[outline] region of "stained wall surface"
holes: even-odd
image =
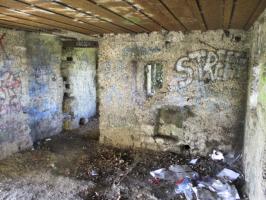
[[[251,200],[266,199],[266,11],[262,15],[254,25],[254,26],[251,30],[251,56],[249,76],[248,98],[245,131],[244,154],[244,162],[245,174],[247,185],[248,195]]]
[[[26,41],[28,64],[30,66],[29,73],[29,92],[30,104],[27,112],[29,116],[31,132],[31,135],[34,141],[37,139],[42,139],[61,132],[62,128],[62,118],[63,84],[60,70],[61,60],[61,52],[62,48],[61,43],[58,39],[52,36],[45,35],[41,35],[34,33],[26,33]]]
[[[62,82],[59,68],[61,52],[60,50],[61,46],[56,37],[19,31],[15,31],[4,29],[0,30],[2,44],[0,54],[0,153],[0,159],[14,152],[30,147],[34,141],[60,132],[62,127],[62,88],[60,89]]]
[[[230,30],[230,32],[219,31],[197,32],[186,34],[171,32],[167,34],[156,33],[131,35],[125,34],[115,36],[111,35],[106,35],[101,39],[99,47],[99,66],[98,70],[100,103],[100,139],[102,143],[126,147],[137,147],[161,150],[167,150],[179,152],[190,147],[192,153],[205,154],[214,148],[228,151],[234,148],[242,149],[242,143],[245,111],[248,64],[248,38],[245,32]],[[148,83],[147,80],[152,78],[154,82]],[[153,87],[151,94],[147,94],[151,87]],[[150,68],[153,66],[161,66],[158,68]],[[152,75],[146,72],[152,70]]]
[[[91,117],[95,116],[96,112],[96,55],[97,49],[93,48],[79,48],[69,47],[63,49],[62,62],[61,69],[62,67],[62,74],[64,78],[64,109],[63,109],[65,117],[64,126],[65,129],[74,129],[79,127],[81,123],[86,123]]]

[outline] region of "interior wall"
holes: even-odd
[[[73,129],[78,128],[81,124],[85,124],[91,118],[96,115],[96,62],[97,48],[86,48],[69,47],[63,48],[62,63],[61,67],[64,81],[64,114],[65,118],[64,123],[64,129]]]
[[[29,105],[28,86],[28,79],[29,81],[28,70],[29,68],[27,62],[26,49],[25,32],[18,32],[2,29],[0,31],[1,36],[4,37],[1,41],[4,48],[1,48],[0,59],[0,129],[0,158],[3,158],[11,153],[32,145],[32,140],[30,136],[30,128],[28,123],[29,117],[22,109]]]
[[[99,45],[99,66],[98,70],[100,102],[100,139],[102,143],[110,144],[125,147],[137,147],[161,150],[167,150],[180,152],[184,148],[190,147],[192,153],[205,154],[214,148],[228,151],[234,149],[242,150],[242,143],[245,111],[246,95],[248,51],[248,38],[246,32],[231,30],[227,32],[220,31],[194,32],[187,34],[172,32],[165,34],[156,33],[131,35],[123,34],[115,36],[111,35],[104,36]],[[156,86],[153,82],[147,85],[147,80],[158,73],[147,74],[148,65],[155,65],[162,66],[162,87],[148,94],[147,87]],[[160,84],[160,79],[154,81]]]
[[[60,41],[53,36],[45,35],[41,35],[34,33],[26,33],[26,42],[28,65],[30,66],[29,73],[29,90],[30,104],[27,112],[29,116],[31,132],[31,135],[34,141],[38,139],[42,139],[61,132],[62,128],[62,119],[63,83],[60,70],[61,60],[61,54],[62,46]]]
[[[0,29],[1,39],[2,46],[0,50],[0,153],[0,159],[15,152],[32,146],[32,144],[36,139],[40,139],[60,132],[62,127],[62,116],[61,112],[62,100],[62,81],[60,77],[60,72],[59,67],[61,51],[61,44],[55,37],[46,35],[41,35],[37,33],[32,33],[20,31],[15,31],[7,29]]]
[[[248,192],[250,200],[261,199],[266,199],[266,10],[262,15],[257,21],[254,26],[251,30],[251,56],[249,77],[248,98],[245,131],[244,156],[244,166]]]

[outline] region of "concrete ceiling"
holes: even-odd
[[[266,7],[266,0],[0,0],[0,26],[5,27],[30,30],[51,31],[63,30],[72,31],[88,35],[107,33],[133,33],[159,31],[163,29],[171,31],[209,30],[234,28],[237,29],[249,29],[253,23]]]

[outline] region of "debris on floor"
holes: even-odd
[[[161,180],[164,180],[170,182],[175,182],[175,193],[179,195],[184,195],[187,200],[191,200],[195,199],[200,200],[210,200],[214,199],[229,200],[236,200],[240,199],[238,191],[232,181],[239,179],[243,179],[238,181],[244,182],[244,178],[240,176],[240,174],[226,167],[231,167],[234,162],[230,162],[231,166],[224,162],[224,157],[223,153],[219,151],[213,150],[213,152],[210,156],[211,160],[204,160],[205,164],[211,164],[216,167],[216,169],[226,166],[218,173],[214,170],[212,174],[201,174],[202,170],[200,164],[196,166],[198,162],[199,158],[192,159],[188,163],[192,166],[190,167],[194,166],[194,171],[187,165],[171,165],[168,169],[164,168],[158,169],[150,172],[154,180],[150,182],[159,185]],[[212,159],[212,163],[209,163],[211,161]]]
[[[214,152],[210,155],[212,160],[224,160],[224,156],[222,152],[215,150],[212,151]]]
[[[128,150],[102,146],[96,140],[88,139],[87,136],[70,133],[52,137],[49,141],[41,141],[36,144],[34,151],[27,151],[15,154],[7,159],[0,161],[0,199],[27,199],[27,195],[43,200],[71,199],[90,200],[121,200],[125,199],[132,200],[177,200],[181,199],[202,200],[217,200],[215,199],[228,200],[239,199],[238,194],[243,199],[243,190],[244,182],[241,170],[241,160],[237,154],[229,155],[232,165],[227,163],[227,154],[224,154],[224,161],[218,160],[214,160],[210,157],[195,157],[180,155],[169,152],[163,152]],[[32,177],[26,179],[27,188],[24,192],[18,188],[14,187],[14,183],[18,183],[22,186],[25,177]],[[57,190],[54,188],[60,186],[61,182],[66,180],[72,185],[68,187],[61,187]],[[41,197],[39,191],[43,191],[51,196],[44,195]],[[190,161],[197,158],[195,162]]]

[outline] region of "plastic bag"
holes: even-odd
[[[185,196],[187,200],[193,200],[193,193],[195,192],[193,192],[191,180],[187,177],[184,178],[176,182],[176,186],[175,189],[176,194],[181,194],[182,192]]]

